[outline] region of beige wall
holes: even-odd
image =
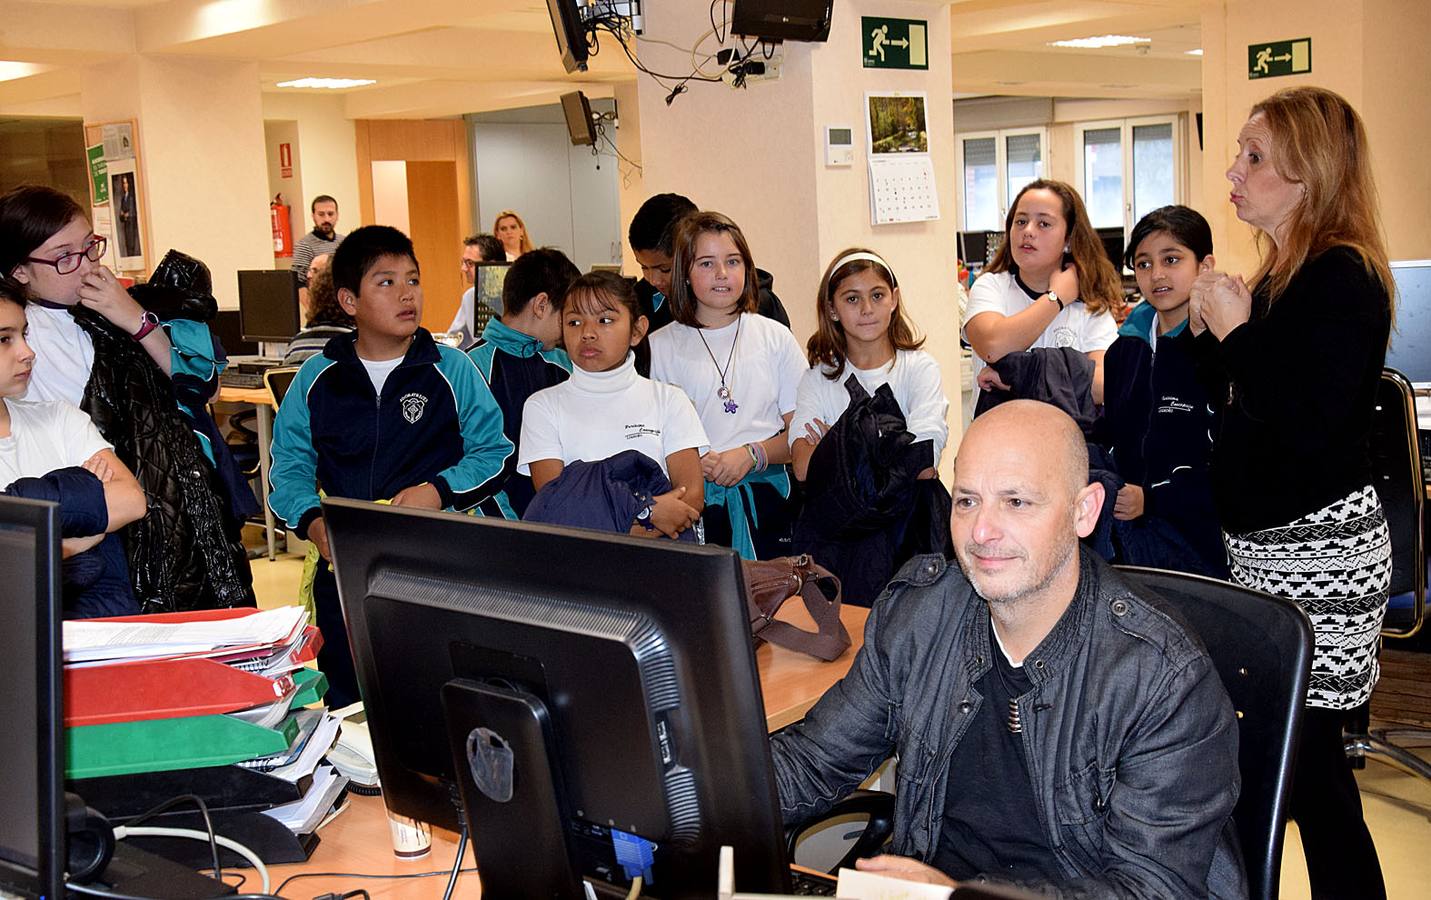
[[[263,93],[263,115],[268,120],[288,120],[297,123],[298,144],[295,148],[295,167],[301,158],[302,195],[287,198],[296,211],[298,235],[311,228],[309,210],[313,197],[323,194],[333,196],[338,202],[340,213],[339,231],[346,233],[362,224],[360,212],[354,122],[346,117],[343,98],[307,93]]]
[[[1372,148],[1372,161],[1380,195],[1384,229],[1387,233],[1390,256],[1394,259],[1431,259],[1431,230],[1426,223],[1427,210],[1431,207],[1431,166],[1427,148],[1431,138],[1431,78],[1431,3],[1426,0],[1364,0],[1362,68],[1363,90],[1360,111],[1367,122]],[[1314,71],[1317,63],[1314,44]]]
[[[212,273],[215,295],[223,308],[237,307],[237,270],[267,268],[273,266],[264,147],[263,120],[257,65],[170,57],[136,57],[86,70],[83,98],[85,123],[94,124],[131,118],[138,121],[142,208],[147,212],[148,264],[153,267],[169,247],[184,251],[206,262]]]
[[[742,227],[758,266],[775,274],[775,290],[789,308],[796,335],[803,341],[812,323],[799,299],[812,293],[820,262],[815,224],[817,216],[812,105],[811,55],[824,50],[809,44],[785,44],[783,73],[779,81],[756,83],[739,92],[723,84],[694,84],[668,106],[665,102],[667,92],[645,75],[638,78],[644,196],[673,191],[690,197],[700,208],[724,212]],[[651,4],[646,14],[647,36],[685,46],[710,28],[707,2]],[[690,55],[648,42],[641,47],[648,65],[658,71],[689,71]],[[630,221],[625,208],[623,226]]]
[[[1250,272],[1257,264],[1249,228],[1237,220],[1226,200],[1229,186],[1222,175],[1234,152],[1236,135],[1253,103],[1276,91],[1299,85],[1314,85],[1336,90],[1357,108],[1366,123],[1391,258],[1431,258],[1431,232],[1423,224],[1431,194],[1431,166],[1426,161],[1425,143],[1431,132],[1431,105],[1424,94],[1431,85],[1431,62],[1424,48],[1431,39],[1431,5],[1421,0],[1364,0],[1358,4],[1336,0],[1211,0],[1203,5],[1204,91],[1207,148],[1202,175],[1208,213],[1219,249],[1219,264],[1230,271]],[[1247,79],[1247,45],[1253,42],[1311,37],[1313,70],[1308,74],[1255,80]]]
[[[616,85],[614,94],[620,126],[616,131],[617,149],[630,161],[620,163],[621,176],[618,181],[618,202],[621,227],[622,267],[625,274],[639,276],[640,270],[626,240],[626,226],[648,195],[642,168],[642,136],[639,91],[635,82]]]
[[[307,206],[303,203],[301,146],[298,125],[294,120],[266,120],[264,124],[265,148],[265,159],[268,177],[268,191],[271,199],[281,195],[283,203],[289,207],[289,219],[295,243],[312,225]],[[284,143],[290,145],[291,161],[288,177],[283,175],[281,148]],[[274,267],[278,269],[289,268],[292,256],[274,256]]]
[[[805,163],[815,174],[818,250],[815,267],[802,275],[795,290],[780,292],[802,342],[814,327],[818,283],[823,271],[840,250],[853,246],[867,246],[884,256],[894,269],[907,315],[926,338],[925,349],[940,363],[945,393],[951,404],[949,449],[943,459],[946,476],[959,438],[960,419],[959,314],[955,290],[956,242],[955,175],[949,9],[916,2],[858,0],[836,3],[830,41],[815,51],[813,132],[808,136]],[[937,221],[875,226],[871,224],[864,93],[868,91],[926,92],[927,132],[938,191],[940,217]],[[861,63],[861,17],[867,15],[928,20],[929,70],[863,69]],[[831,169],[824,165],[824,126],[849,125],[855,129],[855,165]]]

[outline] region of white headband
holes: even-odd
[[[880,257],[872,253],[860,251],[847,254],[838,259],[829,271],[833,273],[849,262],[858,261],[867,261],[877,264],[886,271],[892,282],[894,277],[890,265]]]

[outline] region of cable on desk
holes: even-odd
[[[65,882],[66,890],[81,895],[102,898],[106,900],[167,900],[163,898],[117,893],[72,882]],[[259,893],[226,895],[225,900],[285,900],[275,894]]]
[[[138,826],[160,814],[182,803],[190,802],[197,806],[202,816],[211,852],[215,880],[223,881],[223,874],[215,831],[207,804],[203,799],[192,793],[187,793],[176,796],[159,804],[128,822],[128,826]]]
[[[282,894],[284,888],[292,882],[302,879],[323,877],[328,878],[339,878],[389,880],[418,879],[442,876],[450,876],[450,870],[446,869],[419,873],[405,874],[384,874],[345,872],[323,872],[301,873],[290,876],[280,883],[274,894]],[[461,873],[470,873],[478,871],[474,866],[460,869]]]
[[[460,835],[456,853],[450,877],[443,896],[443,900],[451,900],[461,869],[461,864],[463,860],[468,840],[468,830],[464,820]]]
[[[260,875],[262,893],[268,893],[271,886],[270,876],[267,868],[257,854],[246,846],[224,836],[209,834],[191,829],[141,826],[119,826],[114,829],[115,840],[121,840],[127,837],[176,837],[200,840],[211,840],[245,858]]]

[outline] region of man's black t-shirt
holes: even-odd
[[[997,642],[991,621],[989,637],[994,664],[974,686],[984,700],[951,758],[941,834],[932,865],[957,880],[966,880],[982,874],[1013,880],[1059,880],[1063,877],[1040,821],[1024,749],[1023,735],[1012,729],[1022,727],[1011,701],[1027,693],[1032,685],[1022,668],[1011,665]]]

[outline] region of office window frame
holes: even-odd
[[[1078,122],[1074,124],[1075,186],[1088,204],[1088,187],[1086,183],[1085,162],[1086,132],[1118,129],[1120,134],[1122,186],[1121,194],[1122,225],[1125,241],[1136,223],[1134,188],[1133,137],[1135,127],[1165,125],[1171,126],[1173,204],[1183,204],[1187,195],[1186,149],[1186,117],[1182,114],[1171,114]]]
[[[982,131],[956,132],[956,174],[957,193],[955,206],[957,230],[961,232],[971,230],[965,220],[965,198],[964,194],[965,158],[965,140],[994,139],[995,145],[996,199],[998,214],[998,225],[992,231],[1001,231],[1007,217],[1009,205],[1017,191],[1011,191],[1008,178],[1008,138],[1032,135],[1039,137],[1039,154],[1042,170],[1040,177],[1050,178],[1050,155],[1049,132],[1048,127],[1036,126]]]

